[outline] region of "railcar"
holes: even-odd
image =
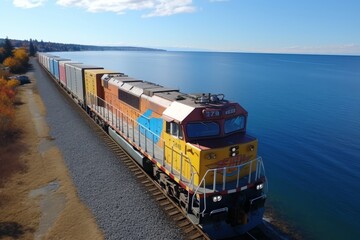
[[[267,182],[262,158],[257,154],[258,140],[246,133],[247,120],[248,112],[238,103],[226,100],[223,94],[213,94],[207,93],[189,94],[183,93],[176,89],[168,88],[149,82],[132,78],[122,73],[108,70],[81,67],[83,70],[82,81],[84,85],[82,93],[72,88],[68,88],[75,99],[83,99],[79,104],[83,106],[94,120],[107,130],[110,136],[118,142],[162,187],[170,197],[177,201],[190,220],[201,226],[212,238],[219,238],[235,236],[246,232],[262,223],[267,187]],[[40,53],[39,57],[40,63],[47,69],[44,59],[54,57]],[[66,80],[69,84],[68,68],[66,68]]]
[[[67,84],[66,86],[68,90],[72,95],[78,102],[82,107],[85,107],[85,80],[84,76],[85,74],[85,70],[92,69],[104,69],[101,67],[90,65],[80,64],[70,63],[65,65],[66,78]]]
[[[66,64],[82,64],[79,62],[68,60],[64,60],[66,61],[61,61],[58,63],[59,67],[59,82],[62,87],[67,88],[66,73]]]
[[[52,66],[50,71],[57,81],[61,80],[60,79],[60,66],[59,62],[65,61],[69,61],[71,59],[59,58],[53,58],[52,61]]]

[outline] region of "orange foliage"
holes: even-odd
[[[16,73],[20,72],[24,70],[24,68],[19,60],[14,57],[9,57],[4,60],[3,65],[9,67],[11,71],[11,72]]]
[[[16,73],[24,72],[25,71],[28,64],[29,59],[28,54],[25,48],[18,48],[13,51],[13,57],[8,57],[3,61],[3,65],[6,66],[10,68],[11,72]]]
[[[18,80],[10,80],[8,81],[2,78],[0,80],[0,133],[1,135],[12,127],[15,112],[14,105],[16,90],[15,92],[15,87],[20,84]]]
[[[14,58],[21,62],[24,66],[25,65],[28,63],[29,59],[29,57],[26,49],[24,48],[18,48],[13,51]]]

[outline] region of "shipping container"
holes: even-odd
[[[66,64],[81,64],[80,62],[72,61],[60,61],[59,64],[59,80],[61,85],[65,87],[67,86],[66,69]]]
[[[60,75],[59,63],[63,61],[68,61],[71,59],[59,58],[54,58],[53,61],[53,70],[54,74],[53,74],[55,77],[57,81],[59,81]]]
[[[104,99],[104,91],[102,86],[101,79],[104,74],[106,74],[109,76],[117,76],[121,77],[122,76],[126,76],[122,73],[116,72],[111,70],[101,69],[86,69],[85,72],[85,89],[87,96],[89,93],[89,95],[98,97],[102,99]]]
[[[53,62],[55,58],[60,58],[59,56],[49,55],[48,56],[47,69],[53,76],[54,74]]]
[[[38,55],[41,57],[40,63],[41,61],[42,65],[46,68],[46,70],[50,71],[50,58],[52,58],[56,57],[56,56],[46,53],[42,53]]]
[[[103,69],[102,67],[92,66],[93,65],[75,64],[66,64],[67,88],[69,89],[72,94],[74,98],[78,99],[78,101],[80,105],[84,105],[85,95],[84,73],[85,69]]]

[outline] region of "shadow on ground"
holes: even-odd
[[[33,232],[34,230],[30,228],[24,228],[23,226],[16,222],[0,222],[0,238],[7,237],[11,237],[15,239],[20,238],[24,233],[28,231]]]

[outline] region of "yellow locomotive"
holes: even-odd
[[[264,187],[266,180],[262,159],[257,156],[257,139],[246,134],[247,111],[238,104],[225,100],[223,94],[185,94],[176,89],[165,88],[156,84],[131,78],[125,75],[113,74],[103,74],[101,83],[104,93],[104,99],[97,97],[95,93],[89,92],[87,105],[108,130],[110,135],[120,143],[148,173],[153,175],[170,196],[177,200],[190,219],[199,224],[214,238],[244,233],[262,222],[265,198]],[[89,80],[85,79],[85,85],[90,84]],[[93,86],[101,84],[93,82]],[[85,70],[89,72],[98,70]]]

